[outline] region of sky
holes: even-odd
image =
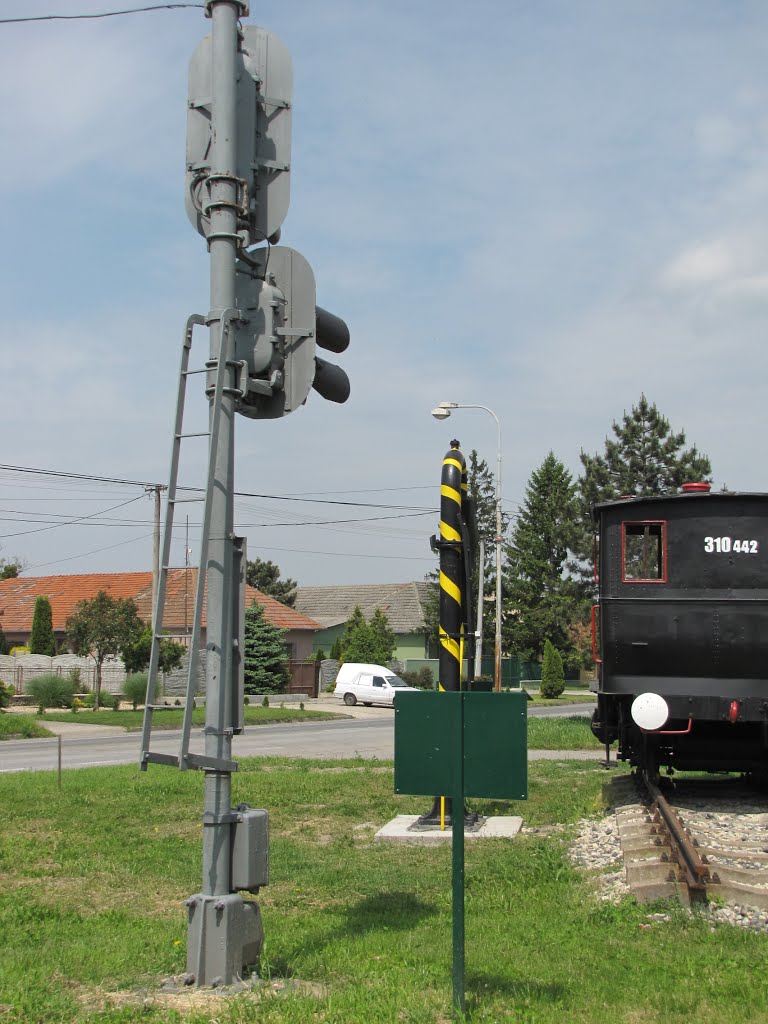
[[[768,7],[760,0],[477,0],[471,5],[450,0],[253,0],[247,20],[275,32],[292,53],[294,69],[291,199],[280,242],[299,250],[314,268],[318,302],[350,324],[351,347],[336,360],[350,375],[352,394],[342,406],[311,392],[305,407],[277,421],[237,419],[235,526],[247,539],[249,556],[270,560],[303,585],[407,582],[435,568],[428,537],[437,531],[441,461],[453,437],[495,467],[500,435],[503,509],[514,516],[531,474],[551,451],[578,477],[580,451],[600,452],[613,424],[644,394],[712,461],[715,488],[768,490],[761,438],[768,433],[766,314],[768,310]],[[84,20],[0,23],[0,89],[3,100],[0,453],[0,469],[0,558],[21,558],[27,576],[151,569],[153,497],[140,484],[167,484],[183,325],[189,315],[209,310],[209,254],[183,209],[187,75],[191,54],[211,27],[200,9],[190,8]],[[143,5],[142,0],[0,0],[0,18],[106,13]],[[171,561],[194,564],[200,537],[200,505],[177,514]],[[204,481],[205,453],[190,440],[178,483],[198,487]],[[442,400],[491,409],[465,409],[438,423],[429,413]],[[204,396],[190,384],[189,423],[206,418]],[[124,485],[83,479],[83,475],[133,481]]]

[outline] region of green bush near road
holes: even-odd
[[[134,711],[141,705],[145,704],[148,680],[148,672],[141,672],[128,675],[125,680],[122,689],[123,696],[127,702],[131,703]]]
[[[38,713],[43,714],[47,708],[71,708],[75,692],[75,686],[71,679],[51,673],[47,673],[32,679],[25,685],[25,692],[33,698],[38,706]]]

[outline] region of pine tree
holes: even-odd
[[[540,696],[547,699],[554,699],[561,695],[565,687],[563,661],[559,652],[547,638],[544,645],[540,691]]]
[[[246,562],[246,583],[290,608],[295,606],[297,582],[291,579],[280,580],[280,568],[275,563],[257,558]]]
[[[366,663],[386,665],[392,660],[396,646],[396,637],[390,628],[386,614],[379,609],[375,610],[370,621],[367,621],[359,606],[356,606],[345,627],[341,640],[342,661],[350,663]]]
[[[708,457],[698,452],[696,447],[685,449],[686,437],[685,432],[673,433],[668,420],[642,394],[637,406],[633,406],[630,414],[624,413],[621,425],[614,421],[612,428],[615,440],[606,438],[604,455],[589,456],[582,450],[580,457],[585,472],[578,482],[581,500],[586,510],[593,503],[613,499],[624,495],[649,496],[675,493],[685,481],[701,481],[711,477],[711,465]]]
[[[47,596],[38,596],[35,601],[32,626],[29,644],[30,653],[51,656],[55,655],[55,641],[52,623],[52,611],[50,601]]]
[[[355,606],[346,624],[339,640],[339,656],[341,661],[354,661],[358,659],[348,657],[346,652],[352,635],[358,630],[361,625],[365,626],[366,620],[359,606]]]
[[[284,639],[286,630],[273,625],[265,618],[263,606],[253,603],[245,612],[244,658],[245,692],[250,694],[257,693],[278,693],[284,691],[288,678],[287,663],[288,659]]]
[[[568,573],[568,558],[578,533],[578,505],[575,485],[569,472],[550,451],[541,466],[532,472],[507,552],[505,576],[505,611],[503,626],[506,646],[525,660],[541,660],[546,640],[551,637],[559,648],[566,652],[569,664],[579,664],[580,658],[572,645],[571,624],[581,621],[586,612],[586,603],[577,583]]]
[[[613,439],[606,438],[604,453],[591,456],[581,450],[580,458],[585,471],[578,481],[581,527],[575,549],[581,563],[582,574],[585,582],[592,577],[594,544],[591,508],[594,504],[624,496],[650,496],[676,493],[684,482],[712,479],[710,459],[695,447],[685,448],[686,436],[684,432],[673,433],[668,419],[642,393],[637,406],[633,406],[630,414],[624,413],[621,423],[612,422]]]
[[[375,653],[374,663],[385,666],[393,659],[397,644],[394,632],[390,629],[388,617],[381,609],[376,609],[369,623],[369,628],[372,636]]]

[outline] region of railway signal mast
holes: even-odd
[[[205,13],[213,27],[190,58],[185,205],[193,225],[206,239],[210,256],[210,308],[207,316],[192,315],[185,330],[160,580],[154,614],[153,642],[141,754],[142,769],[154,762],[205,771],[201,892],[188,898],[187,984],[199,986],[229,985],[239,980],[245,965],[256,962],[265,938],[258,904],[241,892],[257,893],[268,881],[268,812],[231,804],[232,738],[243,728],[243,619],[244,541],[233,533],[235,413],[254,419],[285,416],[304,403],[312,386],[331,401],[344,402],[350,393],[345,371],[315,357],[316,345],[341,353],[350,341],[345,322],[315,306],[315,281],[309,264],[297,251],[276,245],[289,202],[292,65],[289,52],[276,36],[260,27],[239,24],[249,13],[248,0],[206,0]],[[184,723],[178,757],[151,751],[151,732],[174,508],[176,496],[182,425],[186,379],[191,373],[204,372],[209,403],[209,455],[200,562]],[[199,756],[189,751],[192,704],[196,687],[198,647],[204,598],[207,602],[205,753]],[[194,325],[209,327],[209,356],[202,371],[187,369]]]

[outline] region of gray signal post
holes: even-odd
[[[240,0],[209,0],[205,8],[212,21],[211,169],[208,181],[209,193],[210,310],[207,319],[210,332],[210,365],[226,357],[225,314],[235,308],[235,264],[241,240],[237,233],[238,185],[235,175],[237,135],[236,106],[236,59],[238,51],[238,18],[248,14],[248,5]],[[223,389],[216,450],[210,453],[215,465],[211,497],[207,578],[207,627],[205,756],[230,762],[232,754],[233,643],[235,636],[232,594],[234,517],[234,396],[231,386]],[[245,904],[241,895],[231,892],[231,772],[206,769],[203,819],[202,888],[198,904],[189,900],[188,969],[196,985],[230,984],[241,971],[237,922]]]
[[[196,49],[190,61],[185,202],[190,221],[207,240],[210,257],[210,308],[206,317],[194,313],[186,322],[173,441],[162,560],[153,620],[153,638],[140,758],[142,770],[153,763],[204,770],[202,890],[188,899],[187,985],[228,986],[241,980],[244,967],[256,963],[265,940],[258,903],[241,893],[257,893],[268,881],[268,812],[241,804],[232,808],[232,739],[243,727],[244,540],[234,535],[234,450],[236,413],[251,419],[274,418],[289,414],[305,403],[311,387],[333,402],[345,402],[350,391],[345,371],[315,356],[315,345],[342,353],[350,341],[345,322],[315,305],[315,280],[308,262],[294,250],[274,245],[249,250],[249,246],[276,242],[289,202],[292,67],[290,55],[279,39],[261,27],[240,25],[249,12],[247,0],[206,0],[205,11],[213,30]],[[175,506],[176,496],[181,439],[201,435],[185,433],[182,425],[187,377],[204,372],[209,403],[209,451],[200,563],[188,673],[185,713],[178,757],[152,749],[151,740],[160,648]],[[204,756],[189,751],[205,581],[207,585],[206,701]],[[195,325],[209,327],[209,356],[203,369],[187,369]]]

